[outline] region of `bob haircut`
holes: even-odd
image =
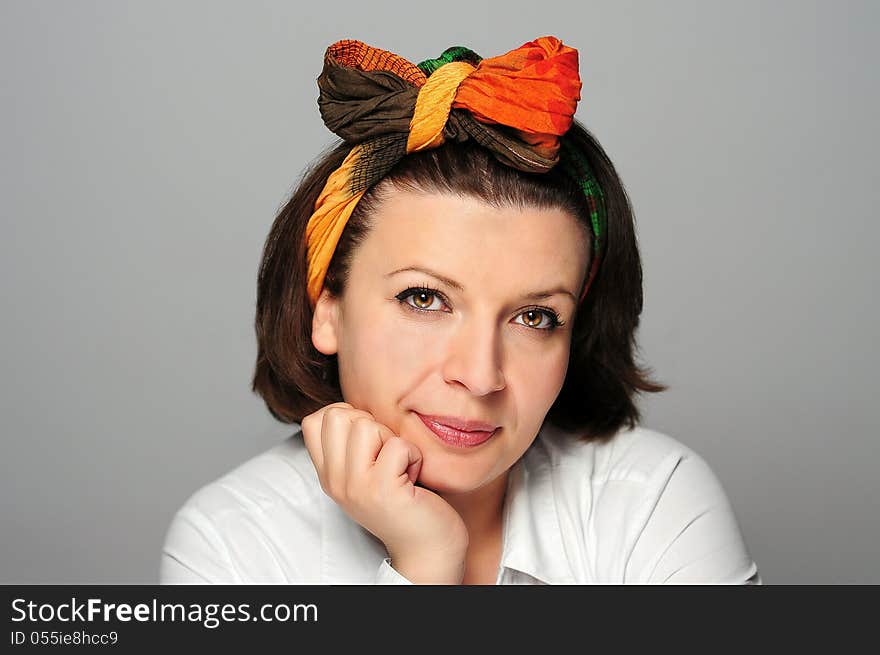
[[[642,272],[635,232],[633,211],[621,179],[600,144],[576,119],[563,138],[583,152],[603,192],[607,219],[607,241],[598,273],[573,320],[569,365],[563,386],[545,418],[563,430],[576,432],[578,439],[585,441],[609,438],[625,426],[634,428],[642,416],[633,399],[637,392],[664,392],[668,387],[650,380],[647,372],[634,363],[635,335],[643,305]],[[255,326],[258,350],[251,390],[263,398],[271,414],[283,423],[300,423],[305,416],[330,403],[342,402],[336,355],[327,356],[316,350],[311,340],[312,312],[306,291],[307,265],[305,231],[316,201],[330,174],[343,162],[353,145],[342,142],[323,153],[304,173],[292,195],[276,217],[266,240],[258,276]],[[498,162],[489,151],[471,141],[445,143],[439,147],[404,156],[388,174],[365,192],[345,226],[325,277],[324,288],[338,298],[344,291],[353,255],[371,228],[371,220],[388,185],[428,193],[457,194],[478,198],[496,207],[562,208],[574,215],[590,235],[588,208],[583,193],[559,166],[545,173],[525,173]]]

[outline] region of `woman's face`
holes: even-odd
[[[573,320],[588,261],[588,237],[572,215],[560,209],[496,208],[473,197],[404,191],[387,184],[388,191],[374,216],[373,227],[354,255],[347,286],[340,299],[323,292],[314,313],[312,340],[319,352],[338,355],[340,382],[344,401],[365,410],[397,434],[417,445],[423,454],[420,484],[442,493],[464,493],[478,489],[505,473],[528,449],[562,387],[567,372]],[[419,415],[482,421],[498,427],[489,439],[475,446],[452,445],[433,432]],[[553,328],[554,314],[563,325]]]

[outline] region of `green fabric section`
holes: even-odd
[[[480,56],[468,48],[461,46],[455,46],[446,49],[437,59],[427,59],[417,64],[417,67],[423,71],[428,78],[432,74],[439,68],[447,63],[455,61],[465,61],[475,66],[483,59]]]
[[[560,157],[563,168],[568,174],[580,187],[588,201],[591,223],[594,236],[594,252],[598,255],[601,251],[607,229],[607,216],[605,210],[604,196],[587,160],[581,152],[562,138],[560,152]]]

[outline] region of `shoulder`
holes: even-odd
[[[582,441],[576,435],[548,425],[540,434],[540,439],[528,453],[531,468],[544,468],[552,481],[553,497],[562,525],[577,526],[583,554],[610,580],[644,582],[743,582],[760,580],[754,563],[749,556],[732,506],[720,480],[707,461],[691,447],[670,435],[641,426],[624,430],[605,441]]]
[[[245,512],[266,512],[280,505],[309,507],[321,493],[318,480],[299,430],[279,444],[255,456],[197,490],[186,502],[182,509],[197,510],[216,519]]]
[[[692,448],[670,435],[641,426],[622,430],[609,439],[585,441],[575,433],[564,431],[548,423],[542,429],[534,446],[529,452],[533,459],[565,475],[582,480],[588,479],[593,482],[605,480],[626,480],[636,483],[647,483],[658,476],[675,468],[677,463],[689,459],[706,463]]]
[[[622,430],[609,439],[585,441],[576,434],[546,424],[528,455],[530,468],[547,468],[562,502],[583,498],[589,492],[592,512],[605,506],[619,512],[625,505],[646,507],[678,488],[686,487],[694,506],[701,501],[716,500],[724,494],[720,481],[706,460],[690,446],[668,434],[641,426]],[[669,486],[674,479],[674,489]]]
[[[200,582],[233,583],[245,580],[252,582],[276,582],[289,580],[296,566],[319,552],[323,492],[299,431],[283,442],[261,453],[195,491],[176,512],[166,533],[160,569],[160,582]]]

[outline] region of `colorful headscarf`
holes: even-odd
[[[449,47],[439,58],[426,60],[416,65],[399,56],[355,40],[341,40],[331,45],[325,53],[323,70],[318,78],[320,114],[328,128],[347,142],[356,144],[341,165],[332,173],[317,200],[306,230],[308,265],[308,296],[314,310],[336,247],[349,217],[363,194],[407,154],[441,146],[445,141],[473,139],[506,165],[528,172],[547,172],[558,163],[581,188],[587,200],[591,220],[593,255],[581,302],[597,272],[606,236],[606,218],[602,192],[583,154],[561,137],[571,126],[581,90],[577,51],[551,36],[543,36],[499,57],[484,59],[466,47]]]

